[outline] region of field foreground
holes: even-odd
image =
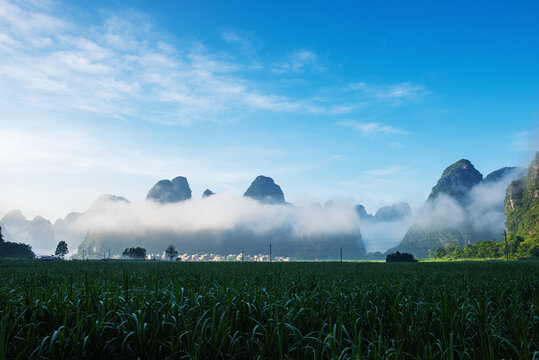
[[[362,358],[374,359],[393,358],[450,359],[456,358],[515,359],[539,358],[539,262],[474,262],[395,264],[373,263],[197,263],[72,261],[47,263],[0,261],[0,359],[99,359],[134,358],[151,359],[282,358],[305,359]]]

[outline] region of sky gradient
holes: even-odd
[[[160,179],[186,175],[196,198],[207,188],[219,193],[242,194],[257,175],[271,176],[283,188],[286,200],[300,205],[337,199],[366,205],[368,211],[404,200],[416,208],[424,201],[445,167],[462,158],[468,158],[483,175],[504,166],[527,165],[539,146],[539,3],[535,1],[424,2],[347,2],[133,1],[128,4],[122,1],[0,1],[0,216],[18,207],[28,218],[40,214],[53,220],[72,211],[84,211],[98,195],[110,193],[141,201],[151,186]]]

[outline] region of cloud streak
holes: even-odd
[[[308,66],[314,66],[317,62],[318,58],[315,52],[311,50],[307,49],[298,49],[289,54],[286,61],[272,70],[277,73],[297,72],[301,72],[305,70]]]
[[[376,122],[369,122],[347,121],[341,121],[336,124],[342,126],[350,127],[354,129],[359,132],[363,136],[370,136],[380,134],[392,134],[407,135],[411,132],[400,129],[400,128]]]
[[[430,91],[422,85],[410,82],[403,82],[395,84],[384,85],[375,85],[362,82],[361,82],[350,85],[350,89],[370,95],[378,99],[392,101],[395,105],[399,105],[406,100],[414,100],[430,94]]]
[[[368,170],[364,171],[365,174],[375,176],[387,176],[392,175],[396,173],[402,173],[402,171],[406,169],[406,167],[399,165],[395,165],[390,167],[381,169],[376,169]]]

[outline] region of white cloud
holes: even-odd
[[[131,22],[113,14],[98,24],[85,25],[81,22],[70,22],[53,15],[55,9],[42,9],[30,4],[23,6],[3,1],[0,8],[0,29],[2,33],[0,40],[0,93],[4,99],[26,106],[31,105],[39,109],[67,112],[83,111],[114,118],[139,118],[164,123],[190,124],[196,121],[215,121],[223,119],[223,115],[240,114],[251,111],[322,113],[343,110],[291,98],[266,91],[239,75],[243,65],[231,61],[229,57],[212,53],[200,44],[186,44],[156,30],[146,18],[137,14],[129,14]],[[305,63],[315,55],[304,51],[296,56]],[[239,35],[229,32],[224,35],[230,41],[241,41]],[[303,65],[297,62],[290,66],[296,69]]]
[[[309,98],[278,93],[263,84],[250,80],[246,73],[255,69],[265,69],[253,58],[252,35],[236,30],[224,30],[221,35],[226,42],[238,44],[251,54],[247,63],[243,55],[239,61],[229,52],[213,52],[200,43],[186,42],[160,30],[147,16],[134,12],[119,14],[103,12],[104,17],[91,23],[85,18],[72,19],[62,15],[62,10],[51,4],[26,2],[18,3],[3,1],[0,5],[0,105],[71,114],[83,112],[108,118],[141,119],[164,124],[190,124],[202,121],[224,121],[245,117],[255,112],[269,112],[334,115],[349,113],[376,102],[391,100],[390,104],[416,98],[427,92],[422,86],[407,82],[384,86],[377,86],[358,83],[346,87],[352,94],[358,92],[365,101],[356,98],[344,102],[340,96],[331,95],[324,98],[314,96]],[[317,54],[310,49],[300,48],[288,54],[284,62],[274,67],[273,71],[301,73],[308,68],[320,67]],[[396,132],[394,128],[382,127],[375,132]],[[366,131],[371,133],[372,124],[367,124]]]
[[[526,152],[534,154],[538,147],[539,143],[539,131],[533,132],[535,131],[521,131],[512,134],[510,139],[513,149],[517,151]]]
[[[394,106],[400,105],[407,101],[416,100],[431,93],[427,88],[422,85],[409,82],[404,82],[386,85],[378,85],[368,84],[364,82],[360,82],[350,85],[349,89],[353,91],[357,91],[365,95],[371,96],[372,98],[387,102]]]
[[[350,127],[358,131],[362,136],[366,136],[380,134],[402,134],[400,135],[410,134],[410,132],[401,129],[396,127],[376,122],[367,122],[345,121],[337,122],[337,125]]]
[[[297,72],[304,71],[307,66],[314,65],[317,61],[318,57],[312,50],[304,49],[299,49],[294,51],[287,56],[287,60],[273,69],[274,72],[278,73],[293,72]]]
[[[225,42],[239,46],[241,50],[249,55],[253,55],[260,42],[252,33],[236,29],[227,28],[221,31],[221,36]]]
[[[372,105],[384,104],[380,99],[342,85],[349,92],[343,96],[326,87],[314,88],[308,94],[293,86],[301,82],[299,89],[304,90],[309,80],[274,85],[257,81],[259,73],[252,76],[252,59],[246,62],[244,55],[238,56],[238,45],[252,41],[248,34],[238,30],[223,32],[223,38],[235,53],[210,49],[201,43],[183,40],[165,32],[147,16],[136,12],[118,13],[102,10],[87,17],[80,12],[67,13],[66,7],[51,1],[0,1],[0,125],[0,166],[12,177],[3,183],[15,189],[22,179],[36,178],[32,174],[90,174],[135,174],[139,176],[150,174],[156,178],[170,176],[171,170],[200,179],[209,178],[223,188],[230,179],[246,180],[257,174],[257,165],[246,169],[245,163],[215,161],[191,144],[157,144],[151,149],[143,149],[132,136],[137,131],[128,130],[114,137],[104,125],[114,119],[113,130],[130,128],[133,123],[140,130],[138,119],[162,124],[192,124],[210,121],[225,123],[249,118],[258,119],[257,115],[279,113],[285,121],[294,121],[298,114],[335,116],[365,109]],[[319,56],[311,50],[302,47],[285,57],[286,68],[300,75],[303,70],[318,66]],[[400,129],[375,122],[355,126],[364,134],[389,133],[404,133]],[[276,59],[263,59],[265,75],[275,77],[271,70]],[[302,166],[285,164],[271,171],[293,172]],[[37,180],[29,186],[37,199]],[[161,127],[149,125],[148,132]]]
[[[221,33],[221,34],[224,40],[228,42],[230,42],[245,43],[246,41],[237,31],[229,29],[225,30]]]
[[[406,169],[406,167],[399,165],[395,165],[387,168],[377,169],[367,170],[363,172],[368,175],[379,176],[385,176],[392,175],[396,173],[399,173]]]

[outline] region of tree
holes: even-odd
[[[537,244],[536,244],[531,247],[529,251],[529,255],[533,257],[539,257],[539,245]]]
[[[169,260],[171,260],[176,257],[177,257],[178,253],[178,252],[173,245],[169,245],[165,251],[166,258],[167,257],[171,259]]]
[[[125,256],[132,259],[146,259],[146,249],[144,248],[138,247],[134,248],[132,247],[130,248],[126,248],[122,254],[122,256]]]
[[[401,254],[398,250],[397,252],[389,254],[386,257],[386,262],[417,262],[417,261],[412,254],[404,252],[402,253]]]
[[[65,241],[60,241],[57,246],[56,250],[55,251],[55,256],[58,256],[63,259],[65,255],[69,252],[68,249],[68,247]]]

